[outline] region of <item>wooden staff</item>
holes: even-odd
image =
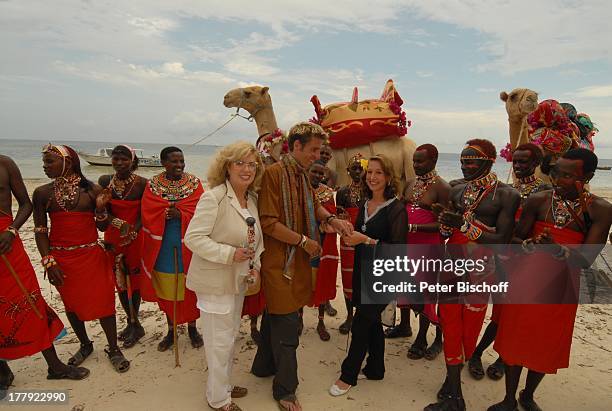
[[[28,302],[36,314],[41,320],[44,318],[36,306],[30,295],[24,286],[11,264],[6,256],[2,253],[1,257],[14,279],[26,298]]]
[[[173,307],[173,342],[175,357],[175,367],[180,367],[179,354],[177,340],[178,339],[177,332],[177,324],[176,320],[177,314],[178,288],[179,284],[178,277],[179,279],[178,258],[178,252],[177,247],[174,247],[174,251],[175,285]]]

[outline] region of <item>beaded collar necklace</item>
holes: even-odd
[[[351,205],[353,206],[357,206],[360,202],[362,198],[363,190],[363,188],[361,182],[355,183],[353,180],[349,185],[349,200]]]
[[[428,190],[431,185],[437,181],[438,174],[435,169],[421,176],[417,176],[413,189],[410,196],[407,201],[415,207],[417,207],[419,202]]]
[[[130,173],[128,178],[124,180],[120,179],[116,173],[115,173],[112,178],[109,185],[113,191],[119,199],[123,199],[127,197],[133,188],[135,184],[134,183],[136,178],[136,174]],[[129,188],[126,193],[126,187],[130,187]]]
[[[555,228],[566,228],[574,219],[573,215],[580,216],[583,212],[580,198],[573,200],[566,200],[562,198],[553,190],[551,201],[551,208],[552,216]],[[591,193],[586,192],[585,195],[587,200]]]
[[[68,211],[74,208],[78,202],[77,196],[79,195],[80,190],[79,184],[82,178],[76,174],[69,174],[69,175],[56,178],[53,182],[54,197],[59,207],[64,211]]]
[[[513,183],[513,187],[519,191],[520,195],[523,200],[527,198],[533,191],[543,184],[543,180],[535,176],[535,173],[529,176],[524,178],[518,178],[516,182]]]
[[[199,179],[193,175],[184,172],[179,180],[171,180],[166,177],[166,173],[162,172],[151,179],[150,184],[151,191],[156,195],[168,201],[178,201],[189,197],[198,187]]]
[[[497,175],[493,172],[489,172],[488,174],[475,180],[469,181],[467,183],[462,194],[462,200],[465,218],[469,220],[473,216],[474,212],[480,203],[488,194],[491,190],[495,190],[498,184]]]

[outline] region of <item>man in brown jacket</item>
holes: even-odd
[[[261,377],[275,375],[273,382],[273,396],[283,410],[298,411],[302,409],[295,395],[298,384],[296,351],[299,341],[298,331],[299,319],[298,310],[309,303],[313,292],[310,259],[319,255],[320,248],[316,221],[325,221],[341,234],[346,234],[352,231],[351,225],[326,211],[318,202],[307,177],[307,170],[319,156],[321,147],[326,138],[324,130],[317,124],[304,122],[294,125],[289,131],[288,139],[290,153],[264,171],[258,205],[261,224],[264,235],[264,251],[261,261],[261,273],[267,308],[263,316],[261,326],[262,342],[259,346],[251,370],[254,375]]]

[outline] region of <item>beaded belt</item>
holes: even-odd
[[[100,241],[96,241],[86,244],[71,246],[65,246],[67,247],[59,246],[52,246],[51,245],[50,250],[60,250],[69,251],[86,248],[97,246],[103,246],[98,242]]]

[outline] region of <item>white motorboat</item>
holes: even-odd
[[[81,157],[91,165],[102,166],[112,166],[111,158],[112,148],[100,148],[96,154],[90,154],[82,152],[77,153]],[[158,156],[145,156],[142,149],[134,149],[136,155],[139,161],[139,167],[163,167]]]

